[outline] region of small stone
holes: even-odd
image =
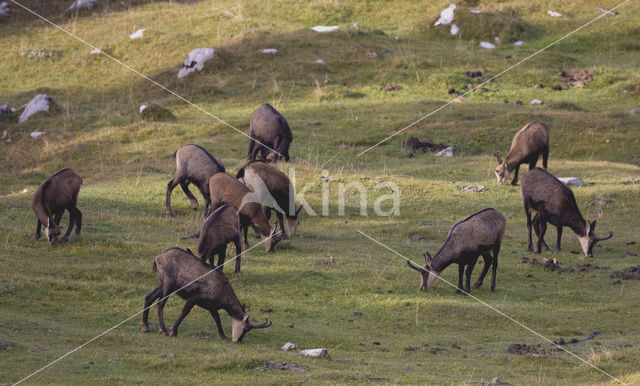
[[[498,377],[494,377],[492,380],[492,383],[495,384],[501,383],[500,379]]]
[[[557,179],[559,180],[566,185],[572,185],[579,186],[583,186],[584,184],[579,178],[573,177],[563,177]]]
[[[436,156],[444,157],[446,158],[453,157],[457,151],[454,146],[450,146],[445,149],[437,153]]]
[[[422,238],[422,236],[418,235],[419,234],[415,234],[411,236],[411,239],[415,241],[423,239]]]
[[[630,114],[635,115],[639,114],[638,113],[638,109],[637,109],[633,108],[635,109],[630,110]]]
[[[297,350],[298,348],[299,347],[295,344],[291,342],[287,342],[282,346],[282,350],[285,351]]]
[[[543,101],[539,99],[535,99],[531,101],[530,104],[535,105],[533,104],[538,105],[542,105],[543,103]]]

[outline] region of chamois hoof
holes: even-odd
[[[148,332],[148,330],[149,330],[147,325],[145,325],[141,324],[141,332],[144,333]]]
[[[456,294],[462,295],[465,296],[468,294],[466,292],[460,289],[458,289],[456,290]]]
[[[168,336],[168,335],[167,331],[159,331],[159,334],[166,336]]]
[[[171,330],[169,336],[171,337],[175,337],[177,336],[177,332],[172,329]]]
[[[493,287],[490,287],[490,292],[495,292],[495,286],[491,286]]]
[[[472,288],[476,289],[477,288],[481,287],[483,283],[484,282],[477,282],[473,284]]]

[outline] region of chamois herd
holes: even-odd
[[[141,325],[142,332],[147,332],[149,307],[156,301],[161,334],[175,336],[180,324],[194,306],[199,306],[211,312],[221,338],[226,339],[217,310],[223,309],[230,315],[232,322],[232,342],[240,342],[248,330],[270,327],[270,320],[256,326],[250,322],[248,310],[238,299],[223,271],[228,242],[234,244],[236,253],[235,272],[240,272],[242,250],[248,248],[247,230],[250,226],[262,240],[267,251],[273,251],[276,244],[296,233],[302,208],[296,205],[293,187],[288,177],[268,163],[290,159],[289,148],[294,136],[285,118],[268,103],[254,110],[249,121],[251,129],[247,162],[234,177],[228,174],[223,164],[199,145],[187,145],[175,151],[176,173],[167,186],[165,208],[168,215],[173,215],[170,202],[172,190],[179,184],[196,211],[199,207],[198,202],[188,187],[190,183],[197,186],[204,199],[204,221],[199,237],[197,256],[189,250],[170,248],[156,256],[153,266],[159,277],[159,284],[145,299]],[[528,232],[528,250],[538,253],[549,248],[544,240],[548,222],[557,228],[556,250],[560,248],[563,227],[569,227],[576,234],[585,255],[592,256],[594,244],[614,236],[598,237],[595,232],[596,221],[588,222],[582,216],[571,190],[546,170],[549,152],[549,126],[537,120],[526,125],[515,134],[509,152],[504,160],[496,153],[498,163],[495,172],[498,184],[504,184],[513,172],[512,186],[517,184],[520,164],[528,164],[530,170],[522,178],[521,187]],[[495,292],[499,253],[506,228],[506,218],[494,208],[488,208],[471,215],[452,226],[443,245],[434,257],[426,251],[424,266],[420,267],[407,261],[408,266],[421,274],[420,290],[429,290],[440,273],[452,263],[458,264],[459,272],[457,293],[470,294],[471,273],[480,255],[484,261],[483,269],[472,288],[480,287],[488,271],[492,270],[490,290]],[[63,169],[43,182],[34,195],[32,207],[38,219],[35,238],[39,238],[42,224],[49,242],[53,243],[60,232],[59,224],[64,210],[70,212],[70,224],[60,242],[66,241],[75,225],[77,236],[81,233],[82,215],[76,204],[83,178],[70,169]],[[168,333],[164,323],[163,309],[168,296],[175,292],[186,301],[181,314]],[[269,222],[271,211],[276,211],[277,220],[272,226]],[[536,168],[536,163],[542,155],[544,169]],[[538,238],[534,248],[532,240],[532,227]]]

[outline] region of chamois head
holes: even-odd
[[[270,230],[269,236],[265,237],[263,237],[265,247],[267,252],[269,252],[273,251],[274,246],[278,243],[277,242],[281,241],[281,236],[280,234],[276,235],[277,222],[275,223],[274,223]]]
[[[286,220],[286,225],[287,231],[289,235],[294,236],[296,232],[299,221],[300,215],[303,207],[301,204],[300,206],[295,212],[294,216],[291,216],[287,215]]]
[[[432,258],[429,252],[425,252],[424,256],[425,258],[425,263],[424,267],[418,267],[414,265],[407,259],[407,265],[411,268],[417,271],[421,274],[420,289],[424,291],[428,291],[432,286],[436,278],[440,274],[432,269]]]
[[[498,167],[496,167],[495,172],[498,184],[504,184],[508,177],[510,173],[506,165],[506,159],[503,161],[500,156],[498,152],[497,151],[494,155],[496,156],[498,163]]]
[[[597,242],[610,239],[613,235],[612,231],[608,237],[600,237],[596,235],[594,231],[596,224],[596,219],[590,223],[587,220],[586,225],[586,236],[578,236],[582,249],[585,255],[589,257],[593,257],[593,248]]]
[[[265,323],[258,325],[254,325],[250,322],[249,317],[249,310],[245,308],[245,304],[241,306],[244,311],[244,316],[242,320],[232,318],[232,342],[239,343],[241,342],[246,333],[252,329],[258,329],[270,327],[272,323],[267,319],[265,319]]]
[[[50,243],[54,243],[55,240],[57,236],[61,234],[61,232],[59,226],[49,218],[47,222],[47,224],[45,224],[45,231],[47,238]]]

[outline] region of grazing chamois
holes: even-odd
[[[216,323],[219,334],[222,339],[228,340],[222,328],[218,310],[223,309],[229,314],[232,320],[232,342],[240,342],[249,330],[269,327],[272,323],[266,319],[264,324],[254,325],[249,321],[249,313],[239,301],[234,291],[226,277],[221,271],[215,270],[213,266],[207,264],[188,251],[177,248],[169,248],[155,258],[153,269],[159,273],[159,284],[145,299],[145,304],[141,322],[141,332],[148,332],[148,316],[150,307],[156,299],[160,299],[157,304],[159,321],[159,332],[167,336],[163,314],[163,310],[168,296],[177,291],[177,295],[186,300],[182,313],[171,328],[170,336],[176,336],[180,323],[196,305],[209,311]]]
[[[244,237],[245,249],[249,246],[247,238],[247,227],[251,225],[259,236],[264,240],[264,244],[267,251],[272,251],[275,244],[281,240],[281,236],[276,234],[277,222],[271,227],[266,217],[262,206],[263,198],[256,192],[252,192],[244,185],[239,181],[228,174],[224,173],[219,173],[210,178],[209,184],[209,188],[211,196],[212,209],[216,209],[223,205],[227,205],[237,210],[240,215],[240,225],[243,230]]]
[[[287,239],[287,231],[291,236],[295,235],[299,222],[302,205],[296,209],[294,187],[289,178],[277,169],[261,161],[250,161],[239,170],[236,177],[253,191],[259,193],[261,197],[266,197],[268,202],[264,202],[266,219],[270,218],[271,209],[275,210],[282,233],[282,238]],[[284,217],[286,217],[286,232],[285,230]]]
[[[454,263],[459,264],[459,279],[456,293],[466,294],[470,293],[470,277],[479,256],[483,255],[484,263],[483,270],[472,288],[480,287],[490,267],[492,267],[492,277],[490,290],[495,292],[498,257],[506,226],[506,220],[504,216],[494,209],[488,208],[472,215],[454,225],[449,232],[446,241],[437,254],[432,258],[429,252],[425,253],[425,267],[418,267],[407,261],[408,266],[421,273],[420,289],[425,291],[431,288],[436,278],[445,268]],[[466,267],[466,282],[463,288],[463,276]]]
[[[196,185],[202,194],[205,201],[205,207],[203,217],[207,216],[210,203],[209,182],[209,178],[217,173],[225,172],[225,168],[220,161],[219,161],[203,148],[197,145],[190,144],[178,149],[174,154],[176,161],[176,171],[172,180],[168,182],[166,196],[165,207],[167,215],[172,215],[172,211],[170,202],[172,190],[179,184],[189,199],[194,210],[199,209],[198,201],[188,188],[188,184],[192,183]]]
[[[572,190],[547,171],[540,168],[535,168],[526,174],[522,179],[521,187],[525,212],[527,217],[528,239],[528,250],[533,251],[531,230],[533,225],[538,238],[535,253],[541,253],[542,248],[549,249],[544,240],[548,222],[557,227],[557,236],[556,249],[560,251],[562,232],[564,226],[570,227],[577,236],[584,254],[589,257],[593,257],[593,248],[597,242],[609,239],[614,235],[611,231],[608,237],[599,237],[594,232],[596,224],[595,220],[590,223],[583,218],[579,210]],[[536,213],[533,221],[531,217],[532,212]]]
[[[76,235],[81,235],[82,217],[82,213],[77,207],[78,196],[82,183],[82,177],[70,169],[66,168],[59,171],[44,181],[38,188],[35,193],[31,206],[38,218],[35,236],[37,240],[41,235],[41,226],[44,225],[47,238],[50,243],[54,242],[57,236],[61,234],[59,226],[60,221],[65,210],[69,211],[70,216],[70,220],[68,228],[65,234],[60,241],[66,242],[75,225],[76,231]]]
[[[258,152],[262,153],[261,159],[263,160],[279,162],[283,156],[287,162],[290,161],[289,148],[293,138],[292,132],[286,119],[273,107],[270,104],[266,103],[256,109],[252,114],[250,120],[250,134],[249,149],[247,159],[250,161],[258,158]],[[278,153],[272,153],[273,150]]]
[[[518,180],[518,174],[520,165],[525,163],[529,165],[529,170],[534,169],[540,155],[542,155],[544,169],[547,169],[547,164],[549,153],[549,127],[538,119],[527,124],[514,135],[509,153],[503,161],[496,151],[495,155],[497,158],[499,166],[495,169],[495,175],[499,184],[504,184],[511,172],[516,171],[510,185],[516,185]]]
[[[214,261],[214,255],[218,254],[218,260],[217,269],[223,270],[223,267],[226,256],[226,247],[229,242],[233,242],[235,246],[236,254],[235,273],[240,272],[241,264],[241,254],[242,250],[241,243],[240,220],[238,212],[233,208],[227,205],[223,205],[210,214],[204,223],[199,238],[198,255],[204,262],[208,258],[211,266],[215,266]]]

